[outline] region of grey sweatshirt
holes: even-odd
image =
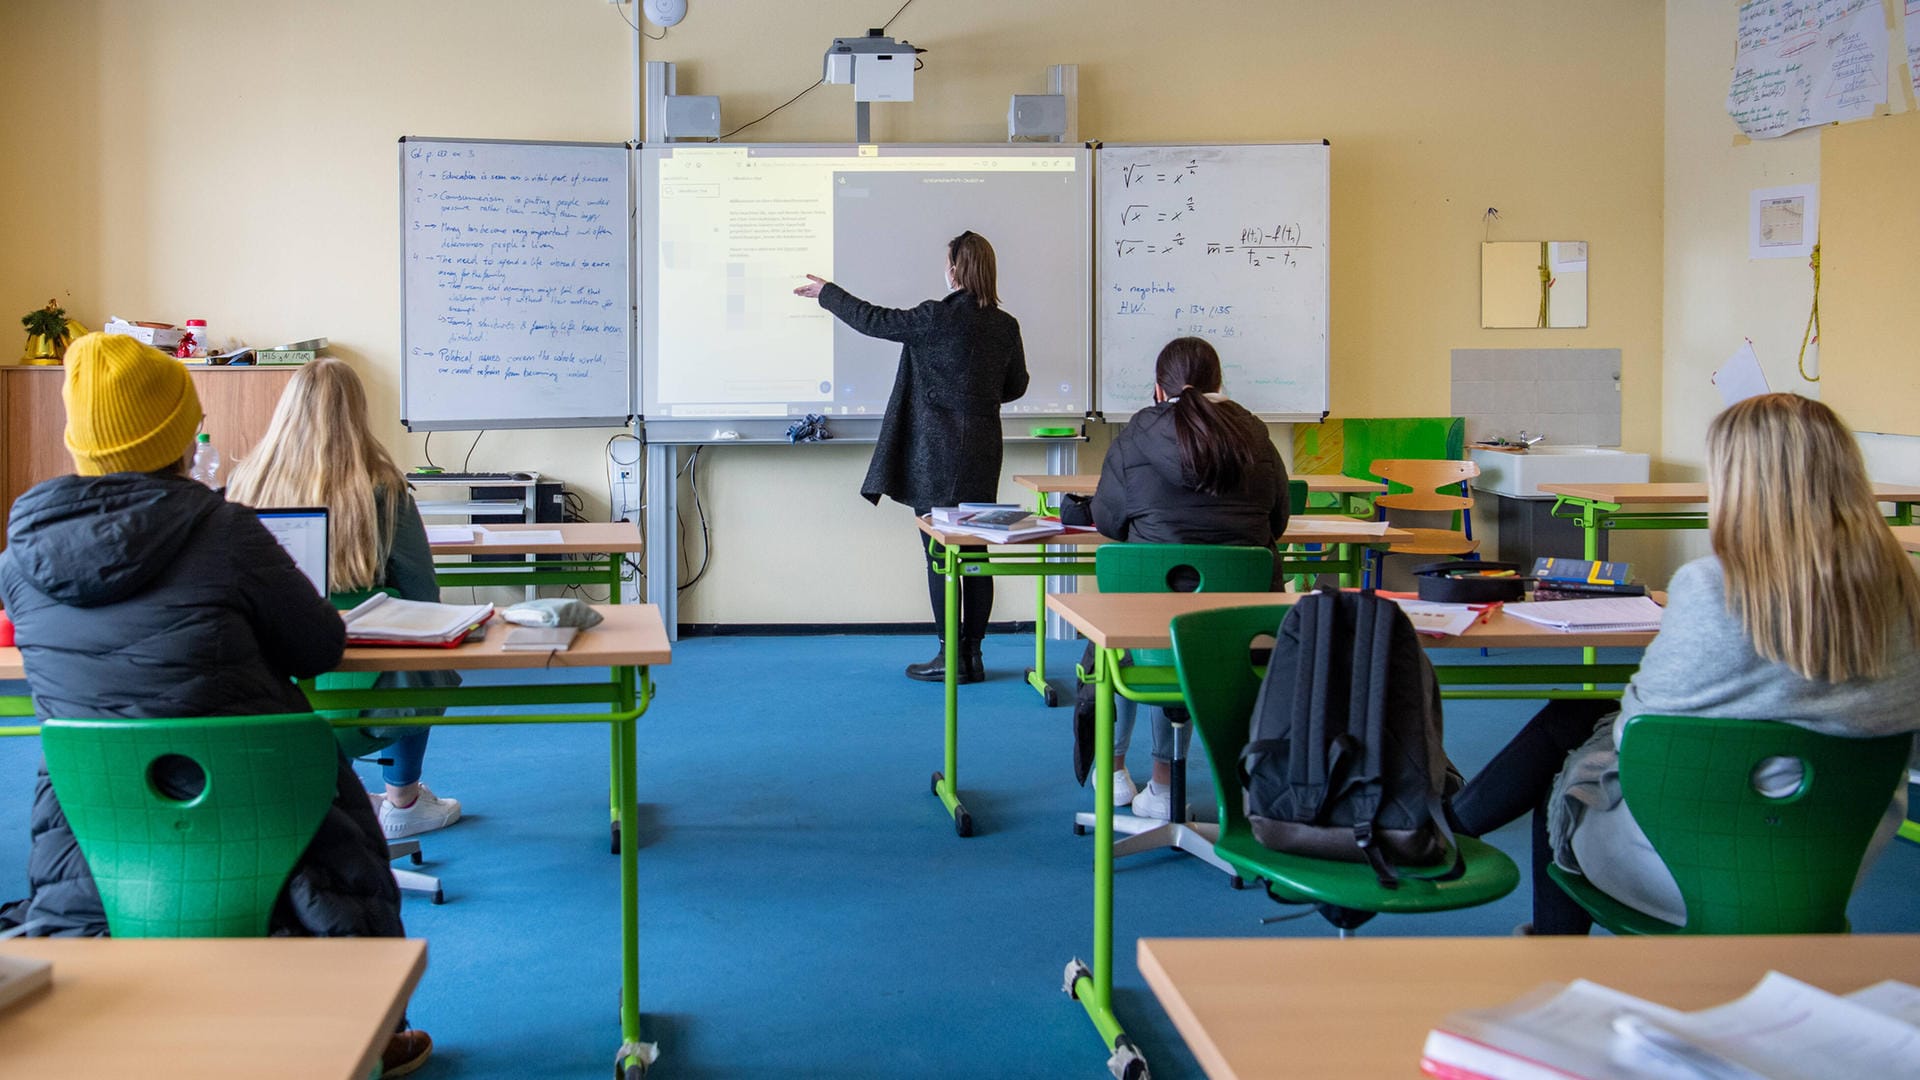
[[[1869,737],[1920,730],[1920,659],[1911,647],[1901,648],[1896,669],[1884,678],[1833,684],[1802,677],[1787,666],[1758,656],[1737,614],[1728,609],[1724,573],[1716,557],[1709,556],[1685,564],[1672,578],[1661,629],[1621,697],[1621,711],[1601,724],[1592,740],[1571,754],[1549,801],[1549,834],[1558,863],[1586,875],[1597,887],[1635,908],[1679,925],[1687,918],[1677,886],[1627,809],[1619,787],[1617,749],[1627,718],[1646,714],[1783,721],[1837,736]],[[1763,790],[1790,791],[1799,784],[1798,763],[1784,760],[1755,778]],[[1905,777],[1890,795],[1889,813],[1868,854],[1869,862],[1905,815]]]

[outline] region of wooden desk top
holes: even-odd
[[[460,555],[637,553],[645,549],[637,524],[622,522],[597,522],[489,524],[475,527],[497,536],[529,531],[558,531],[562,537],[561,543],[486,543],[476,542],[432,544],[433,555]]]
[[[1170,647],[1170,619],[1181,614],[1226,608],[1293,603],[1301,594],[1273,593],[1074,593],[1048,593],[1047,605],[1101,648],[1150,649]],[[1490,648],[1643,647],[1656,636],[1650,632],[1573,633],[1551,629],[1497,611],[1484,623],[1475,625],[1469,633],[1454,637],[1421,636],[1422,644],[1429,648]]]
[[[1920,935],[1805,936],[1624,938],[1286,939],[1139,939],[1138,960],[1143,975],[1208,1076],[1217,1080],[1262,1080],[1285,1077],[1417,1077],[1425,1034],[1451,1012],[1503,1004],[1544,983],[1584,978],[1673,1007],[1692,1010],[1730,1001],[1745,993],[1771,968],[1833,992],[1849,992],[1891,977],[1910,981],[1920,966]]]
[[[1099,473],[1063,475],[1016,475],[1012,479],[1018,485],[1038,493],[1092,495],[1098,487]],[[1309,493],[1379,494],[1386,490],[1385,483],[1335,474],[1302,474],[1289,478],[1306,482]]]
[[[1406,530],[1390,527],[1381,532],[1370,532],[1360,526],[1367,525],[1334,515],[1316,516],[1301,515],[1290,520],[1288,530],[1279,542],[1293,544],[1378,544],[1410,539],[1412,534]],[[918,519],[919,530],[944,545],[982,545],[992,547],[1066,546],[1086,548],[1116,541],[1093,531],[1068,532],[1006,544],[962,532],[935,526],[925,519]]]
[[[1703,482],[1663,482],[1659,483],[1587,483],[1543,484],[1538,487],[1543,493],[1623,505],[1698,505],[1707,503],[1707,485]],[[1876,499],[1882,502],[1920,502],[1920,486],[1876,482],[1872,485]]]
[[[606,621],[577,635],[569,649],[557,653],[502,650],[509,626],[496,613],[486,639],[450,649],[436,648],[349,646],[336,670],[344,672],[553,668],[580,668],[641,665],[656,666],[671,663],[671,647],[657,605],[594,604]],[[0,679],[18,679],[26,677],[18,648],[0,648]]]
[[[53,988],[0,1014],[0,1077],[111,1076],[161,1078],[249,1078],[265,1076],[319,1080],[366,1080],[426,966],[426,943],[418,939],[18,939],[0,943],[0,955],[37,958],[53,963]]]
[[[1896,526],[1891,529],[1903,549],[1911,553],[1920,553],[1920,526]]]

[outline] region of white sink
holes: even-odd
[[[1569,445],[1536,445],[1523,453],[1471,448],[1468,456],[1482,471],[1471,485],[1478,490],[1498,495],[1523,498],[1552,498],[1539,490],[1541,484],[1576,483],[1644,483],[1649,479],[1649,455],[1593,446]]]

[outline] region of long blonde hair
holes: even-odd
[[[329,512],[329,591],[338,593],[368,589],[383,583],[385,562],[395,534],[398,508],[405,490],[405,477],[370,429],[366,396],[360,379],[345,361],[320,357],[296,370],[282,394],[262,439],[232,472],[227,491],[230,500],[256,507],[325,506]]]
[[[1920,577],[1879,514],[1859,447],[1843,421],[1827,405],[1794,394],[1774,393],[1747,399],[1718,414],[1707,431],[1710,542],[1726,573],[1728,609],[1739,616],[1759,656],[1784,664],[1806,678],[1834,683],[1888,674],[1899,654],[1920,642]]]

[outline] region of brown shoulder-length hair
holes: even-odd
[[[1726,578],[1728,609],[1739,617],[1757,653],[1806,677],[1831,683],[1888,675],[1901,652],[1920,639],[1920,577],[1879,514],[1860,450],[1851,432],[1829,406],[1795,394],[1773,393],[1746,399],[1721,412],[1708,428],[1709,538]]]
[[[953,238],[948,245],[948,260],[956,287],[970,294],[978,306],[984,308],[998,306],[996,257],[993,248],[985,238],[969,230]]]
[[[1222,367],[1216,349],[1203,338],[1189,336],[1172,339],[1157,356],[1154,381],[1172,402],[1175,435],[1184,468],[1194,477],[1197,491],[1215,496],[1234,489],[1256,465],[1255,450],[1224,410],[1205,395],[1220,392],[1223,380]]]

